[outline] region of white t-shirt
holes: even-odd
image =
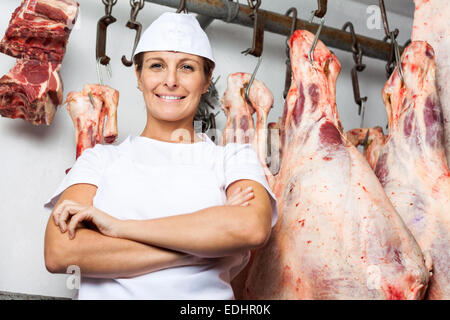
[[[150,219],[189,213],[213,206],[223,205],[226,200],[226,188],[234,181],[241,179],[250,179],[258,182],[266,188],[271,197],[272,211],[272,228],[275,224],[278,216],[276,199],[269,187],[262,168],[255,152],[250,144],[239,144],[233,143],[222,146],[215,145],[206,134],[199,134],[203,141],[191,144],[170,143],[139,136],[129,136],[119,145],[99,145],[85,150],[75,163],[60,185],[44,206],[50,213],[64,190],[73,184],[88,183],[98,187],[93,203],[95,207],[119,219]],[[131,278],[113,279],[86,278],[82,276],[77,299],[221,299],[226,300],[234,298],[230,282],[247,264],[251,252],[247,252],[239,255],[207,259],[204,265],[186,266],[170,268]]]

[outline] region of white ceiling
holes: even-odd
[[[386,9],[386,10],[392,12],[413,18],[414,10],[414,0],[386,0],[384,1]],[[379,5],[379,0],[352,0],[354,1],[367,4],[370,5]]]

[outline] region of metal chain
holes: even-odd
[[[350,33],[352,38],[352,45],[351,47],[353,55],[353,60],[354,60],[357,71],[361,72],[365,69],[365,65],[363,64],[362,63],[363,52],[361,47],[357,39],[353,24],[350,22],[346,22],[342,28],[344,31],[348,28],[350,29]]]
[[[255,10],[259,9],[259,8],[261,4],[261,0],[247,0],[249,8]]]
[[[139,4],[139,10],[141,10],[144,6],[144,0],[130,0],[130,4],[133,9]]]
[[[116,5],[117,1],[118,0],[102,0],[102,1],[105,6],[105,12],[106,16],[110,16],[111,15],[113,6]]]
[[[105,6],[112,5],[112,6],[116,5],[117,1],[118,0],[102,0],[102,1]]]

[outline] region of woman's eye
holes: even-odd
[[[155,69],[161,68],[163,66],[160,64],[154,63],[156,64],[152,64],[150,67],[150,68]]]
[[[188,65],[184,65],[183,64],[182,69],[187,70],[193,71],[194,69],[192,66]]]

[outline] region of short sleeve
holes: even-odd
[[[69,187],[75,184],[84,183],[92,184],[98,186],[105,166],[102,154],[104,151],[104,146],[98,144],[91,148],[85,149],[82,154],[78,158],[68,173],[63,179],[55,191],[46,202],[44,205],[45,208],[51,211],[57,202],[62,193]]]
[[[237,180],[244,179],[254,180],[264,186],[270,196],[272,211],[272,227],[274,226],[278,218],[277,199],[269,186],[263,169],[256,153],[251,144],[244,144],[230,143],[225,146],[225,157],[224,161],[225,179],[225,191],[230,184]]]

